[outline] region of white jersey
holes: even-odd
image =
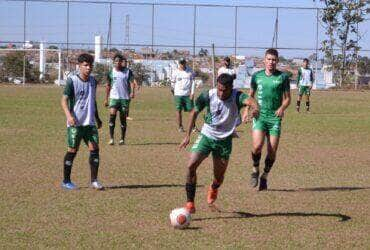
[[[237,125],[237,119],[239,116],[239,110],[242,106],[244,101],[247,97],[247,95],[237,90],[233,90],[231,96],[226,100],[221,100],[217,95],[217,89],[212,89],[208,91],[208,96],[202,94],[197,100],[196,105],[196,109],[198,112],[200,108],[208,107],[209,108],[208,112],[205,116],[205,122],[202,128],[201,133],[210,138],[215,140],[219,140],[224,139],[229,136],[233,133]]]
[[[69,105],[69,109],[72,115],[76,121],[76,126],[91,126],[95,125],[95,114],[96,110],[95,107],[96,89],[97,85],[96,81],[94,77],[90,76],[86,82],[81,79],[78,75],[73,75],[67,79],[66,87],[64,93],[65,96],[68,96]],[[67,122],[68,128],[70,126]]]
[[[308,68],[306,69],[302,67],[299,69],[300,73],[299,86],[312,86],[313,76],[313,74],[312,69]]]
[[[173,72],[171,79],[171,86],[174,90],[174,95],[177,96],[189,96],[192,94],[194,94],[195,88],[193,71],[188,67],[185,68],[187,69],[183,70],[178,69]]]
[[[219,68],[218,71],[218,76],[220,76],[222,74],[227,74],[232,75],[236,74],[236,71],[232,68],[227,68],[224,66],[223,66]]]
[[[127,68],[123,68],[121,71],[117,71],[114,67],[108,75],[109,83],[111,85],[110,96],[111,99],[130,99],[130,88],[131,90],[130,81],[131,81],[133,76],[131,70]]]

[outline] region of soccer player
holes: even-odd
[[[194,103],[193,102],[195,86],[194,81],[194,74],[192,70],[188,67],[185,59],[180,59],[178,69],[173,72],[171,79],[171,87],[174,92],[174,97],[176,112],[177,123],[179,132],[185,132],[183,127],[182,120],[182,109],[185,112],[189,112],[193,110]]]
[[[309,61],[306,57],[303,61],[303,65],[298,70],[297,84],[298,90],[298,97],[296,107],[297,112],[301,111],[300,110],[300,105],[302,98],[303,95],[307,96],[306,97],[306,111],[309,112],[310,106],[310,101],[309,99],[314,79],[313,75],[313,71],[309,66]]]
[[[217,198],[219,188],[223,182],[226,169],[227,169],[229,157],[232,150],[232,134],[236,125],[235,121],[238,117],[240,109],[245,106],[251,106],[254,117],[258,112],[258,108],[257,104],[253,98],[248,98],[248,95],[240,91],[233,89],[233,77],[227,74],[221,74],[217,80],[217,88],[212,89],[204,92],[196,99],[195,110],[191,111],[189,124],[186,136],[180,146],[180,148],[184,148],[189,144],[191,132],[191,129],[199,114],[204,109],[208,110],[205,116],[205,121],[200,134],[191,149],[191,153],[187,167],[186,188],[187,201],[186,208],[189,212],[194,213],[195,209],[194,201],[196,190],[196,183],[197,177],[196,172],[198,167],[202,162],[212,152],[213,159],[214,179],[208,190],[207,197],[208,204],[213,204]],[[245,121],[249,111],[243,113],[243,121]]]
[[[224,73],[228,74],[232,76],[235,81],[236,78],[236,73],[235,69],[233,69],[231,65],[231,61],[229,57],[225,57],[223,60],[223,66],[218,69],[218,76]]]
[[[267,154],[265,160],[265,164],[263,173],[260,177],[259,190],[261,191],[267,189],[267,177],[275,161],[281,132],[281,122],[285,112],[289,105],[291,100],[289,79],[288,75],[278,70],[277,71],[278,55],[278,51],[274,49],[267,49],[264,58],[265,69],[252,74],[250,95],[252,98],[256,96],[259,106],[260,112],[259,116],[253,119],[252,134],[252,139],[253,143],[252,150],[253,172],[251,175],[251,179],[250,183],[252,187],[257,187],[259,175],[259,167],[262,149],[266,138],[267,138]]]
[[[68,149],[64,159],[64,178],[61,187],[70,190],[77,189],[77,187],[71,180],[71,171],[74,159],[78,151],[81,140],[83,139],[88,146],[90,152],[89,161],[91,172],[91,187],[100,190],[104,188],[98,180],[99,158],[99,138],[97,128],[101,128],[102,123],[99,117],[96,101],[96,93],[97,83],[94,77],[90,76],[93,66],[93,57],[88,54],[81,54],[78,58],[79,72],[77,75],[73,75],[68,78],[64,92],[61,101],[61,105],[66,116],[67,120],[67,141]]]
[[[134,84],[134,79],[133,74],[131,70],[127,68],[127,59],[120,54],[116,54],[113,59],[114,66],[112,70],[108,73],[107,79],[106,90],[106,97],[104,103],[105,106],[108,106],[108,97],[109,99],[109,105],[110,111],[109,126],[110,138],[109,145],[114,145],[114,133],[117,111],[119,111],[119,115],[121,124],[121,138],[118,145],[124,145],[125,141],[125,137],[127,128],[127,116],[129,108],[130,100],[135,97]]]
[[[218,72],[218,76],[224,73],[227,74],[231,75],[233,78],[233,80],[235,80],[237,76],[236,77],[236,73],[235,69],[233,69],[231,65],[231,61],[229,57],[225,57],[222,62],[223,64],[223,66],[219,68]],[[239,116],[237,120],[236,121],[236,127],[240,125],[241,123],[241,118],[239,113]],[[234,139],[235,138],[239,138],[239,136],[235,130],[232,135]]]

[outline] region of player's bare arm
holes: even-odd
[[[108,107],[108,102],[111,88],[110,81],[111,80],[107,79],[106,88],[106,94],[104,102],[104,106],[107,107]]]
[[[65,114],[69,125],[74,126],[75,126],[76,122],[74,117],[73,116],[70,112],[69,108],[68,107],[68,96],[62,96],[61,103],[62,108]]]
[[[291,96],[290,91],[285,91],[283,94],[283,99],[282,104],[279,108],[275,113],[277,116],[283,118],[286,108],[287,109],[290,104],[291,100]]]
[[[255,99],[251,97],[250,97],[244,101],[244,105],[246,105],[246,107],[242,115],[242,122],[246,123],[246,122],[250,121],[250,117],[258,117],[259,113],[259,107]]]
[[[185,148],[186,148],[190,141],[190,136],[194,125],[198,115],[198,112],[193,109],[190,113],[190,117],[188,125],[188,129],[187,130],[186,135],[179,147],[180,149]]]

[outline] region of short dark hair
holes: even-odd
[[[308,64],[309,60],[308,58],[304,58],[303,61],[304,63],[306,61]]]
[[[223,60],[229,63],[230,65],[231,60],[227,55],[226,58],[225,56]]]
[[[92,55],[85,53],[83,53],[79,55],[77,60],[79,64],[80,63],[86,62],[89,63],[91,66],[94,62],[94,57]]]
[[[185,58],[181,58],[179,61],[179,64],[184,65],[186,65],[186,59]]]
[[[267,49],[265,53],[265,57],[267,55],[272,55],[277,57],[278,59],[279,56],[278,51],[276,49],[270,48],[271,49]]]
[[[113,61],[117,59],[117,58],[121,61],[126,61],[127,63],[127,59],[121,54],[118,53],[114,55],[113,60]]]
[[[234,79],[231,75],[224,73],[219,76],[218,75],[217,82],[227,87],[231,87],[231,88],[233,87],[233,83]]]

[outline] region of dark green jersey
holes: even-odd
[[[255,95],[257,100],[260,107],[260,116],[275,116],[275,111],[282,105],[283,93],[290,91],[290,85],[289,76],[285,73],[277,70],[270,76],[266,76],[265,70],[261,70],[253,74],[251,81],[251,87],[256,93]]]

